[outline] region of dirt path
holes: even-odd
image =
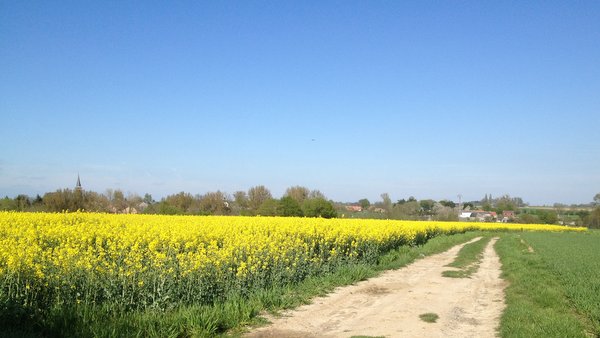
[[[492,246],[498,238],[494,238],[485,249],[483,260],[477,273],[470,278],[448,278],[440,276],[443,271],[453,269],[445,266],[453,260],[462,245],[456,246],[446,252],[421,259],[404,268],[385,272],[381,276],[346,287],[336,289],[331,295],[314,299],[313,303],[285,313],[282,317],[272,319],[273,324],[254,330],[246,337],[350,337],[360,335],[394,337],[494,337],[499,324],[499,319],[504,308],[504,281],[500,279],[500,261]],[[425,313],[436,313],[439,317],[436,323],[425,323],[418,316]]]

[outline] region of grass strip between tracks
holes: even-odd
[[[451,267],[458,268],[458,270],[448,270],[443,272],[441,276],[455,278],[467,278],[477,271],[480,263],[483,257],[483,252],[492,237],[489,236],[485,236],[474,242],[464,245],[453,262],[446,266]]]

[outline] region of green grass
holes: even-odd
[[[430,323],[435,323],[439,317],[437,314],[433,313],[425,313],[420,315],[419,316],[419,317],[422,321]]]
[[[541,241],[548,239],[555,235],[560,237],[570,234],[532,233],[522,233],[520,234],[504,234],[496,244],[496,249],[501,259],[503,274],[503,278],[509,282],[509,286],[505,290],[507,306],[502,316],[500,331],[502,337],[586,337],[583,324],[572,310],[565,291],[565,287],[545,262],[546,257],[538,253],[539,246],[533,245],[535,252],[529,252],[526,242],[521,241],[524,237],[527,242],[533,236]]]
[[[575,310],[590,335],[600,338],[600,232],[592,230],[586,233],[524,233],[521,237],[534,248],[535,253],[541,257],[550,272],[561,286],[569,303]]]
[[[455,278],[467,278],[477,271],[481,260],[483,256],[483,251],[491,238],[488,234],[479,240],[465,245],[461,249],[453,262],[446,266],[458,268],[460,270],[448,270],[443,272],[441,276]]]

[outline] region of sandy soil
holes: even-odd
[[[505,282],[500,279],[500,261],[492,246],[498,238],[494,238],[486,248],[479,270],[470,278],[448,278],[440,276],[443,271],[453,269],[445,266],[453,260],[462,245],[457,246],[444,253],[423,258],[402,269],[387,271],[379,277],[370,279],[351,286],[336,289],[331,295],[314,299],[313,303],[285,313],[280,318],[270,318],[273,324],[253,330],[247,337],[349,337],[358,335],[396,337],[496,337],[500,317],[504,308],[504,292]],[[425,323],[418,316],[425,313],[436,313],[439,317],[436,323]]]

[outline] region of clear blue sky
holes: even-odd
[[[74,186],[79,172],[85,189],[102,192],[109,188],[161,197],[182,191],[198,194],[219,190],[230,193],[263,183],[278,197],[292,184],[320,190],[335,201],[354,201],[366,197],[375,202],[384,191],[395,200],[412,196],[426,198],[476,200],[487,194],[519,196],[532,204],[588,203],[600,189],[600,1],[336,1],[237,1],[162,1],[0,1],[0,195],[41,193]]]

